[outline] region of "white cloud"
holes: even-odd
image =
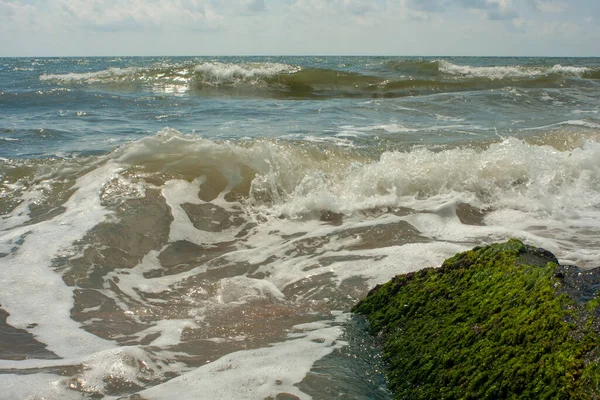
[[[516,9],[511,0],[486,0],[486,10],[488,19],[493,20],[513,20],[519,17],[519,14]]]
[[[485,18],[491,20],[510,20],[518,18],[519,14],[516,9],[511,0],[404,0],[404,4],[413,12],[428,13],[443,13],[459,9],[474,10],[478,10],[482,11],[481,15]]]
[[[65,9],[83,23],[98,27],[106,26],[111,27],[127,26],[131,24],[133,28],[137,27],[151,26],[155,27],[162,26],[168,26],[172,24],[185,25],[209,24],[215,20],[216,15],[206,11],[208,7],[202,2],[195,0],[170,0],[154,1],[132,0],[106,1],[98,0],[61,0],[62,5]]]
[[[559,36],[562,38],[578,38],[583,29],[578,24],[567,22],[548,22],[543,24],[540,33],[545,36]]]
[[[564,0],[0,0],[0,35],[17,39],[0,41],[0,55],[53,53],[74,55],[91,54],[260,54],[302,53],[340,54],[481,54],[534,53],[554,54],[559,52],[571,54],[578,48],[564,39],[567,34],[573,34],[578,26],[584,25],[586,30],[585,40],[576,43],[585,47],[584,54],[597,54],[600,29],[594,16],[600,12],[600,2],[596,0],[580,0],[568,3]]]
[[[251,16],[265,13],[269,11],[269,7],[267,7],[267,2],[264,0],[212,0],[206,1],[212,8],[212,9],[224,17],[247,16]]]
[[[535,9],[542,12],[549,13],[557,13],[565,11],[567,7],[566,4],[558,1],[538,0],[532,0]]]
[[[264,0],[248,0],[246,5],[246,9],[251,12],[259,12],[266,11],[266,6]]]
[[[363,27],[377,25],[385,13],[387,4],[385,2],[369,0],[294,0],[286,7],[279,8],[280,16],[290,18],[290,22],[296,21],[304,25],[313,26],[313,29],[322,29],[329,30],[330,27],[337,26],[340,33],[348,31],[348,28],[353,29],[358,29],[357,24]]]
[[[91,29],[111,31],[133,31],[146,28],[155,28],[166,29],[173,28],[214,29],[224,19],[214,11],[209,1],[199,0],[52,0],[43,1],[39,0],[24,4],[20,2],[14,2],[0,1],[0,15],[4,16],[4,22],[13,24],[12,29],[44,30],[77,29]]]
[[[521,17],[520,17],[512,20],[512,23],[515,28],[515,29],[523,31],[525,30],[527,26],[529,21]]]
[[[292,9],[310,13],[322,13],[340,15],[348,14],[362,16],[372,12],[382,11],[385,7],[381,3],[371,0],[294,0],[291,4]]]
[[[4,1],[0,0],[0,21],[3,25],[11,23],[18,24],[28,24],[31,19],[37,14],[37,10],[34,6],[27,4],[21,4],[17,2],[8,1]]]
[[[13,3],[5,1],[0,1],[0,18],[1,16],[4,20],[5,19],[13,18],[15,14],[15,10],[16,6]]]

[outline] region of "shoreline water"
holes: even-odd
[[[398,274],[441,265],[442,260],[471,247],[515,237],[553,252],[561,261],[591,268],[599,264],[600,156],[599,59],[531,59],[526,66],[508,58],[420,59],[367,57],[241,58],[80,58],[46,60],[0,59],[0,278],[0,309],[9,314],[0,329],[15,334],[0,349],[0,379],[16,396],[53,394],[67,398],[131,396],[136,393],[158,399],[166,389],[183,398],[210,387],[220,398],[263,396],[285,393],[303,398],[325,399],[362,375],[372,396],[389,398],[375,372],[366,377],[348,361],[356,357],[352,343],[379,364],[345,312],[372,287]],[[387,96],[395,82],[408,91],[401,96]],[[360,398],[359,388],[348,386],[345,398]],[[410,79],[422,85],[411,94]],[[244,393],[230,381],[244,382]]]

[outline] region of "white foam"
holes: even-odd
[[[180,278],[170,275],[153,278],[145,278],[144,274],[156,270],[163,269],[157,256],[161,255],[159,251],[153,250],[144,256],[140,263],[133,268],[127,268],[124,274],[118,269],[107,274],[106,281],[114,281],[118,280],[120,291],[132,299],[139,302],[144,302],[140,296],[140,292],[154,294],[166,292],[171,290],[171,286],[178,282]],[[106,291],[108,296],[111,297],[110,291]]]
[[[277,287],[267,280],[261,279],[253,279],[243,276],[237,276],[221,280],[219,290],[217,296],[219,302],[225,304],[240,304],[248,301],[260,299],[270,299],[283,300],[285,297]]]
[[[457,65],[444,60],[440,60],[440,71],[448,74],[465,76],[470,77],[480,77],[494,79],[501,79],[507,77],[533,77],[545,74],[542,68],[536,68],[517,66],[482,66],[478,67],[466,65]]]
[[[431,201],[437,198],[446,201],[459,193],[461,197],[498,205],[522,206],[535,204],[543,209],[554,191],[568,195],[570,189],[577,189],[573,185],[577,179],[588,179],[587,172],[598,174],[598,165],[587,161],[599,151],[599,144],[591,142],[585,148],[570,152],[561,152],[549,146],[534,146],[515,139],[507,139],[500,143],[494,144],[485,150],[458,149],[435,152],[424,149],[416,149],[410,152],[386,152],[377,162],[354,164],[340,174],[327,175],[315,170],[307,173],[281,205],[270,208],[278,214],[295,215],[324,209],[347,214],[358,210],[376,207],[405,205],[416,206],[427,198]],[[521,205],[509,200],[516,196],[522,201]],[[412,202],[407,196],[418,196],[420,200]],[[597,197],[597,193],[587,191],[586,195]]]
[[[569,218],[576,219],[586,214],[592,205],[600,202],[599,193],[595,180],[600,174],[600,145],[594,141],[583,142],[583,147],[564,152],[549,146],[532,145],[514,138],[509,138],[483,149],[461,148],[432,151],[422,147],[402,152],[384,152],[378,160],[369,161],[338,158],[311,158],[308,153],[278,142],[259,142],[243,147],[230,143],[218,143],[166,129],[154,137],[145,139],[128,147],[121,160],[133,163],[143,163],[159,156],[169,165],[171,156],[174,163],[185,163],[187,159],[202,159],[204,164],[216,167],[231,181],[239,182],[241,165],[257,172],[251,186],[249,202],[245,204],[247,212],[258,221],[286,216],[293,219],[318,216],[326,210],[350,216],[363,210],[384,207],[405,207],[431,212],[450,202],[464,202],[483,209],[510,209],[531,214],[531,220],[555,219],[566,226],[565,210],[569,210]],[[233,239],[234,232],[222,232],[205,236],[193,228],[189,219],[178,207],[185,202],[201,204],[196,194],[202,190],[202,182],[172,181],[163,188],[163,194],[174,211],[175,221],[171,231],[171,240],[188,240],[205,244],[215,240]],[[490,220],[490,224],[499,227],[494,232],[468,228],[480,236],[491,235],[499,238],[510,235],[526,238],[530,229],[525,224],[516,230]],[[446,225],[437,227],[446,233],[427,231],[441,240],[471,241],[477,238],[466,229],[461,233],[458,226]],[[574,120],[561,123],[595,128],[593,121]],[[245,256],[257,260],[263,257],[251,252]],[[227,206],[222,193],[217,200],[221,206]],[[426,216],[413,223],[418,224],[435,217]]]
[[[200,177],[191,182],[183,180],[171,180],[166,183],[162,190],[162,194],[171,209],[173,220],[171,224],[169,241],[173,242],[186,240],[193,243],[199,244],[210,243],[217,240],[212,232],[202,231],[195,228],[184,209],[181,206],[186,203],[199,205],[204,203],[198,196],[200,190],[200,186],[206,178]]]
[[[390,124],[385,124],[356,128],[357,130],[362,131],[371,131],[382,130],[391,133],[404,133],[415,132],[416,129],[403,126],[396,123],[392,123]]]
[[[107,394],[107,387],[113,383],[145,386],[151,380],[163,380],[172,374],[184,372],[188,370],[187,366],[176,360],[179,354],[166,351],[161,351],[159,355],[148,352],[139,347],[127,346],[105,350],[82,357],[62,360],[26,360],[20,361],[0,360],[0,367],[4,369],[26,370],[36,368],[50,368],[74,366],[81,367],[76,375],[71,377],[65,377],[48,373],[28,374],[0,374],[0,383],[3,389],[2,395],[6,398],[45,399],[79,399],[88,398],[90,393]]]
[[[118,204],[127,200],[138,199],[146,198],[146,188],[144,184],[139,182],[137,183],[131,181],[120,175],[105,184],[102,190],[101,198],[103,203]]]
[[[448,116],[439,114],[435,114],[436,118],[437,119],[442,121],[459,122],[464,122],[465,120],[465,118],[460,117]]]
[[[338,339],[344,330],[338,326],[331,326],[329,322],[325,322],[326,326],[296,326],[298,332],[290,333],[286,341],[273,344],[269,347],[232,353],[193,371],[182,375],[165,383],[140,392],[141,397],[151,400],[167,398],[176,392],[178,398],[183,400],[204,398],[217,400],[244,399],[262,399],[282,393],[288,393],[305,400],[311,397],[299,390],[296,384],[301,382],[316,361],[346,344]],[[341,316],[342,321],[347,316]]]
[[[164,379],[165,375],[178,371],[187,370],[182,363],[175,361],[175,354],[168,358],[158,357],[137,347],[128,346],[111,349],[96,353],[85,359],[83,363],[83,369],[70,384],[84,392],[90,393],[107,394],[107,387],[113,382],[123,385],[128,385],[144,387],[150,381]],[[163,352],[163,357],[169,352]]]
[[[91,82],[89,83],[105,81],[108,79],[121,78],[135,75],[140,69],[133,67],[127,68],[112,68],[105,70],[93,72],[81,73],[53,74],[43,74],[39,77],[41,81],[53,80],[67,82]]]
[[[199,65],[194,69],[198,72],[203,74],[205,80],[212,81],[216,83],[231,82],[231,81],[242,80],[248,81],[260,78],[268,77],[283,73],[294,73],[300,71],[300,67],[277,63],[251,63],[241,64],[212,62],[208,62]]]
[[[148,344],[164,349],[181,343],[181,335],[182,335],[185,329],[192,329],[200,327],[195,321],[191,320],[166,319],[158,321],[151,327],[136,333],[136,337],[143,338],[148,335],[159,333],[161,335]]]
[[[563,66],[559,64],[556,65],[555,65],[550,69],[550,73],[554,73],[575,76],[580,76],[585,73],[591,71],[591,69],[586,67],[568,66]]]
[[[596,109],[594,110],[574,110],[570,113],[575,114],[598,114],[600,113],[600,109]]]
[[[1,224],[0,227],[0,231],[7,230],[23,224],[30,220],[30,206],[36,203],[43,198],[43,185],[38,185],[23,192],[20,197],[14,197],[22,202],[9,213],[0,217]],[[21,185],[11,185],[5,184],[6,187],[13,186],[11,189],[14,191],[16,189],[21,188]],[[1,241],[0,246],[7,244]]]
[[[574,66],[563,66],[559,64],[549,67],[504,66],[481,66],[459,65],[454,64],[445,60],[439,60],[440,71],[449,74],[470,77],[477,77],[495,79],[500,79],[508,77],[516,77],[531,78],[551,74],[556,74],[579,77],[590,70],[590,68]]]
[[[196,138],[172,138],[167,141],[166,153],[173,144],[173,152],[180,151],[185,144],[187,154],[206,154],[208,163],[216,166],[229,160],[245,163],[258,172],[252,184],[252,193],[270,193],[273,202],[266,204],[258,202],[252,208],[262,216],[288,215],[293,217],[326,210],[348,214],[359,210],[385,206],[409,206],[419,209],[438,206],[456,197],[478,206],[527,207],[529,211],[546,210],[549,205],[555,210],[561,207],[578,207],[578,201],[558,204],[553,193],[571,193],[575,196],[596,196],[593,192],[585,191],[586,171],[596,174],[597,166],[586,159],[595,157],[598,145],[591,142],[583,149],[573,152],[561,152],[546,146],[533,146],[516,139],[508,139],[484,150],[460,149],[432,152],[426,149],[416,149],[410,152],[385,152],[378,161],[367,163],[353,163],[343,170],[329,170],[329,165],[301,158],[284,147],[271,143],[261,143],[249,148],[238,148],[228,145],[223,146]],[[188,187],[189,183],[180,183],[186,187],[181,189],[181,195],[198,192],[202,188]],[[183,201],[174,199],[168,201],[173,205]],[[291,165],[304,165],[304,168],[290,168]],[[196,198],[185,200],[191,202],[200,201]],[[577,179],[582,181],[574,186]],[[568,124],[578,124],[576,120]]]
[[[427,267],[438,267],[443,260],[459,251],[468,249],[463,245],[444,242],[422,243],[414,243],[370,249],[352,250],[347,249],[362,243],[361,236],[350,236],[345,234],[348,230],[374,228],[404,221],[404,218],[389,214],[375,219],[354,218],[345,222],[343,226],[324,225],[316,221],[283,221],[275,218],[259,228],[247,241],[251,249],[228,253],[225,258],[231,262],[246,262],[263,264],[257,271],[268,277],[265,279],[281,290],[299,281],[331,273],[332,285],[338,285],[348,278],[363,277],[370,286],[384,282],[397,274],[410,272]],[[297,246],[299,242],[303,248],[312,243],[314,252],[300,253]],[[306,231],[304,235],[291,240],[282,239],[288,234]],[[335,262],[326,261],[332,257],[340,260]],[[265,263],[269,259],[278,261]]]
[[[596,129],[600,128],[600,124],[591,121],[581,120],[569,120],[547,125],[530,128],[523,128],[524,131],[529,131],[550,130],[548,129],[564,126],[576,126],[588,128]]]
[[[560,123],[560,125],[568,125],[585,127],[589,128],[600,129],[600,124],[594,122],[582,120],[568,120],[570,121],[565,121]]]
[[[452,201],[439,207],[431,213],[413,214],[403,218],[419,231],[421,234],[439,241],[460,242],[467,242],[475,244],[482,244],[503,241],[512,237],[521,239],[527,243],[546,248],[551,251],[557,251],[558,247],[551,241],[527,231],[527,227],[531,226],[531,219],[529,224],[522,224],[516,225],[510,220],[506,219],[500,224],[490,224],[490,226],[478,226],[466,225],[461,222],[456,213],[457,201]],[[492,221],[493,217],[488,217],[487,221]],[[520,215],[522,222],[524,215]]]
[[[344,138],[347,137],[355,137],[359,136],[351,132],[343,132],[331,137],[308,136],[306,135],[294,135],[304,141],[314,143],[320,143],[333,144],[340,147],[346,147],[348,148],[355,147],[354,141]],[[285,135],[285,137],[281,137],[281,139],[288,140],[295,136],[289,135]]]
[[[450,125],[430,125],[426,127],[410,127],[395,123],[386,124],[372,125],[360,127],[349,125],[339,126],[340,132],[335,136],[340,136],[359,137],[363,136],[367,133],[378,133],[382,131],[387,133],[396,134],[404,133],[427,132],[452,129],[453,130],[468,127],[465,125],[456,124]],[[460,118],[438,115],[436,113],[436,118],[441,121],[454,122],[463,122],[465,118]],[[476,129],[476,126],[467,126],[471,129]],[[327,140],[327,137],[320,140],[323,142]]]
[[[593,268],[600,266],[600,250],[593,248],[573,248],[568,251],[563,251],[556,256],[561,264],[570,265],[589,266]]]
[[[0,374],[0,385],[2,388],[2,397],[6,399],[20,399],[35,400],[39,399],[50,400],[80,400],[86,397],[83,393],[67,389],[66,378],[51,374],[34,374],[30,375],[10,374]]]
[[[114,280],[118,280],[120,291],[135,301],[144,303],[144,300],[140,297],[140,293],[152,294],[156,294],[168,292],[172,290],[181,282],[190,277],[206,272],[207,268],[207,264],[201,264],[187,271],[176,274],[169,274],[152,278],[148,278],[144,275],[149,272],[163,268],[158,258],[164,247],[161,251],[153,250],[146,254],[141,261],[136,267],[126,269],[124,275],[122,270],[116,270],[107,274],[107,281]],[[205,293],[204,288],[198,287],[193,290],[197,293]],[[111,291],[104,291],[108,297],[114,297]],[[153,302],[161,303],[161,299],[153,299]]]
[[[12,326],[30,331],[40,340],[48,345],[48,349],[63,357],[72,358],[114,347],[115,344],[88,333],[70,318],[70,311],[73,305],[73,289],[66,286],[60,275],[52,270],[51,262],[59,253],[67,251],[72,244],[104,219],[110,213],[101,206],[99,194],[103,184],[119,171],[120,167],[111,162],[80,177],[75,184],[76,191],[64,205],[66,211],[53,219],[35,224],[0,232],[0,241],[4,246],[14,244],[19,240],[24,241],[12,254],[0,259],[0,266],[3,276],[0,293],[0,304],[10,315],[7,321]],[[27,326],[31,324],[38,324],[33,328]]]
[[[469,250],[469,246],[440,241],[432,243],[414,243],[398,246],[353,252],[351,254],[373,257],[382,257],[381,261],[375,262],[371,259],[360,260],[340,263],[336,266],[337,281],[340,283],[347,279],[358,276],[365,278],[368,286],[372,287],[378,284],[382,284],[399,274],[404,274],[420,270],[429,267],[435,268],[440,266],[444,260],[459,252]]]

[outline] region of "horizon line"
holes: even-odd
[[[99,55],[6,55],[8,56],[0,55],[0,58],[99,58],[122,57],[138,58],[147,57],[403,57],[412,58],[421,57],[426,58],[445,57],[484,58],[600,58],[600,55],[529,55],[452,55],[448,54],[444,55],[409,55],[387,54],[320,54],[315,54],[220,54],[170,55],[165,54],[159,55]]]

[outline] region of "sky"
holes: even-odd
[[[85,56],[170,55],[194,56],[207,55],[397,55],[432,56],[436,55],[477,56],[600,56],[600,0],[0,0],[0,56]]]

